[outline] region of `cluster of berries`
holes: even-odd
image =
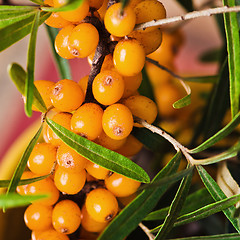
[[[103,1],[97,1],[85,0],[76,10],[64,12],[54,12],[45,22],[51,27],[62,28],[56,38],[55,43],[56,52],[62,57],[68,59],[76,57],[82,58],[87,57],[91,66],[100,37],[97,29],[93,24],[83,21],[88,17],[97,17],[101,22],[102,17],[107,31],[111,34],[108,42],[117,41],[113,53],[106,55],[100,71],[93,80],[91,88],[94,97],[93,101],[85,101],[88,88],[88,75],[77,82],[67,79],[60,80],[56,83],[45,80],[35,81],[35,85],[49,110],[48,116],[52,115],[51,119],[67,129],[104,147],[128,157],[135,155],[141,150],[142,144],[131,134],[133,127],[141,127],[141,125],[134,122],[134,116],[146,120],[149,124],[153,123],[157,116],[157,105],[149,98],[139,95],[137,91],[142,81],[142,75],[141,71],[145,64],[145,56],[157,50],[162,40],[162,31],[156,27],[134,32],[134,25],[155,19],[165,18],[166,14],[163,5],[156,0],[132,0],[126,8],[121,9],[121,3],[115,3],[107,9],[101,11],[101,17],[97,10],[106,5]],[[54,175],[39,181],[18,187],[17,192],[23,195],[49,193],[49,198],[35,202],[27,208],[24,217],[27,227],[32,230],[32,240],[39,240],[68,239],[77,232],[77,239],[81,239],[81,231],[100,233],[117,214],[119,210],[119,199],[135,194],[141,183],[116,173],[114,173],[86,159],[64,143],[49,127],[45,126],[43,132],[43,141],[36,144],[28,160],[29,171],[23,173],[22,179],[28,179],[52,173]],[[55,7],[61,7],[67,1],[59,0],[45,0],[45,4]],[[83,199],[79,201],[79,195],[84,195]]]

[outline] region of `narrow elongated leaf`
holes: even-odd
[[[184,77],[184,80],[190,82],[206,83],[216,83],[219,78],[219,76],[217,75],[213,75],[211,76],[202,76],[188,77]]]
[[[15,11],[16,13],[20,11],[20,12],[23,11],[30,11],[34,9],[36,9],[36,7],[30,6],[22,6],[6,5],[0,5],[0,14],[6,12],[6,13],[10,11],[12,12]]]
[[[168,239],[171,240],[202,240],[200,239],[207,240],[239,240],[240,235],[237,233],[232,233],[228,234],[229,233],[225,234],[216,235],[206,236],[200,236],[192,237],[180,238]]]
[[[8,72],[12,80],[21,94],[24,96],[25,94],[25,87],[26,77],[26,73],[22,67],[16,63],[13,63],[8,66]],[[41,112],[46,112],[47,110],[46,106],[40,94],[35,86],[33,86],[33,105],[38,108]]]
[[[0,208],[7,209],[5,208],[10,208],[24,206],[31,204],[31,202],[41,199],[46,198],[49,196],[47,195],[30,195],[22,196],[16,193],[12,193],[10,194],[5,194],[0,195]]]
[[[182,208],[189,190],[191,184],[192,176],[192,172],[193,174],[192,170],[191,173],[183,179],[182,180],[178,190],[173,201],[172,202],[167,216],[164,221],[164,222],[156,236],[155,239],[165,239],[172,229],[177,218]]]
[[[238,24],[237,13],[228,13],[224,14],[224,19],[226,35],[227,42],[228,58],[229,71],[230,93],[231,108],[232,118],[236,115],[239,110],[239,106],[240,86],[240,67],[239,69],[240,61],[240,54],[239,33],[239,28]],[[234,0],[223,0],[223,4],[232,7],[236,5]]]
[[[40,15],[40,11],[38,11],[35,15],[35,16],[32,27],[30,37],[28,50],[27,65],[27,71],[25,87],[25,95],[26,99],[25,110],[26,115],[30,117],[32,114],[33,95],[34,79],[35,56],[36,42],[38,28]]]
[[[50,176],[52,174],[47,174],[49,175],[46,175],[38,177],[28,179],[24,179],[19,181],[18,186],[24,185],[36,182],[44,179]],[[6,188],[8,187],[11,180],[0,180],[0,188]]]
[[[108,240],[112,239],[117,240],[121,240],[134,230],[142,220],[155,206],[159,200],[170,186],[171,185],[167,184],[161,186],[159,185],[153,188],[149,187],[143,191],[129,204],[122,210],[119,214],[108,226],[102,233],[97,240]],[[177,171],[181,158],[181,154],[179,151],[174,157],[167,165],[167,166],[160,171],[152,181],[149,185],[154,184],[160,180],[164,177],[169,176]]]
[[[41,5],[43,5],[45,3],[41,0],[30,0],[31,2]]]
[[[69,62],[68,60],[61,57],[56,53],[55,48],[55,39],[58,33],[58,31],[56,28],[52,28],[52,27],[46,25],[46,27],[51,44],[53,56],[54,56],[55,62],[57,66],[58,71],[60,79],[72,79],[70,67]]]
[[[202,151],[210,147],[231,133],[236,127],[240,122],[240,111],[232,120],[231,122],[230,122],[223,128],[210,138],[197,147],[191,150],[190,149],[190,153],[197,153]]]
[[[17,186],[18,186],[20,179],[26,167],[27,162],[30,155],[32,151],[32,150],[36,143],[41,133],[43,126],[42,124],[41,126],[33,138],[28,145],[21,158],[15,171],[8,187],[7,193],[11,193],[15,191]]]
[[[49,7],[41,7],[42,10],[47,11],[51,11],[49,12],[56,11],[54,12],[68,11],[73,10],[77,8],[82,4],[83,0],[68,0],[66,5],[59,8]]]
[[[177,0],[177,2],[183,6],[187,11],[193,11],[194,10],[192,0]]]
[[[204,184],[208,190],[210,194],[211,194],[215,201],[219,201],[227,198],[226,196],[215,181],[212,178],[202,166],[196,166],[196,167],[201,178]],[[223,211],[225,215],[229,220],[237,231],[240,233],[239,223],[239,219],[234,219],[233,216],[236,209],[234,206],[232,206],[227,209],[223,210]]]
[[[194,211],[208,204],[213,203],[213,199],[205,187],[191,194],[187,197],[183,207],[180,213],[182,215],[184,215]],[[167,216],[169,209],[169,207],[168,207],[157,210],[147,215],[144,219],[144,221],[148,221],[163,220]]]
[[[58,137],[64,142],[84,157],[97,164],[112,171],[123,175],[136,180],[142,182],[148,183],[150,181],[149,177],[145,171],[139,166],[133,162],[129,159],[115,152],[105,148],[93,142],[70,131],[58,124],[52,121],[53,120],[46,119],[46,121],[49,126]]]
[[[126,8],[124,7],[128,5],[129,1],[130,0],[121,0],[122,5],[122,9]]]
[[[216,48],[218,49],[213,49],[209,51],[205,52],[202,54],[201,55],[199,58],[200,61],[202,62],[209,63],[218,62],[222,55],[222,48]]]
[[[179,109],[189,105],[190,103],[191,105],[191,94],[189,94],[185,96],[181,99],[177,101],[173,104],[173,106],[175,109]]]
[[[0,42],[0,51],[2,51],[10,46],[23,38],[30,33],[33,21],[34,21],[34,15],[20,21],[14,23],[10,25],[0,29],[0,37],[1,35]],[[41,12],[40,17],[39,25],[43,23],[50,15],[50,13],[45,12]]]

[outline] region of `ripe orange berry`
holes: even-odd
[[[59,167],[61,167],[70,172],[76,173],[80,172],[85,168],[87,161],[87,159],[83,157],[78,153],[66,144],[62,144],[58,147],[57,151],[57,155],[56,156]]]
[[[59,113],[58,113],[52,117],[52,120],[58,124],[69,130],[71,130],[71,121],[72,115],[71,113],[67,113],[61,112]],[[44,139],[45,141],[50,143],[54,145],[54,146],[58,146],[63,143],[61,139],[51,130],[49,126],[47,126],[44,131],[43,134]]]
[[[98,102],[104,105],[110,105],[115,103],[120,100],[123,94],[124,90],[124,83],[123,79],[121,75],[115,71],[105,70],[106,71],[101,71],[95,78],[93,82],[92,89],[94,97]]]
[[[35,174],[30,171],[24,171],[21,177],[21,180],[26,179],[30,179],[35,177],[37,175]],[[19,193],[21,195],[25,195],[25,191],[28,186],[28,184],[26,185],[21,185],[17,186],[16,190],[18,194]]]
[[[70,46],[69,45],[69,38],[71,34],[73,29],[75,26],[71,24],[62,29],[57,35],[55,39],[55,49],[58,54],[59,55],[63,58],[67,59],[71,59],[76,58],[74,57],[76,56],[72,55]]]
[[[102,180],[106,178],[110,171],[107,169],[100,166],[99,165],[94,163],[90,161],[88,161],[86,165],[86,169],[88,173],[92,176],[97,179],[101,179]]]
[[[122,11],[122,3],[115,3],[107,9],[104,19],[104,23],[106,28],[110,34],[120,37],[122,37],[131,33],[134,28],[136,20],[136,16],[134,11],[131,7],[127,6]]]
[[[70,234],[76,231],[80,225],[81,221],[81,211],[78,205],[74,202],[70,200],[63,200],[56,204],[53,210],[52,216],[52,220],[53,226],[58,232],[66,234]]]
[[[131,134],[127,137],[127,139],[124,145],[120,148],[115,151],[119,153],[124,156],[128,157],[131,157],[137,154],[142,149],[143,145],[140,141]]]
[[[57,150],[55,146],[49,143],[37,143],[34,147],[31,153],[27,163],[29,169],[34,173],[41,175],[45,175],[50,173],[54,164],[56,160],[56,154]]]
[[[118,211],[118,203],[115,197],[112,193],[107,190],[102,188],[98,188],[93,190],[87,195],[85,203],[88,214],[96,221],[99,222],[108,222],[112,220],[116,215]]]
[[[80,107],[84,100],[84,95],[82,90],[79,85],[75,82],[71,80],[67,79],[65,79],[58,81],[52,88],[52,90],[50,96],[53,106],[60,110],[61,111],[66,112],[70,112],[77,109],[79,107]]]
[[[138,75],[127,77],[128,76],[123,76],[124,83],[125,89],[124,87],[124,92],[122,97],[125,98],[130,96],[134,94],[135,94],[135,93],[140,86],[142,81],[142,74],[141,72],[137,74]]]
[[[98,12],[102,20],[103,20],[107,9],[108,1],[109,0],[104,0],[102,5],[98,10]]]
[[[84,0],[80,6],[76,9],[73,10],[60,12],[61,17],[71,22],[79,22],[83,20],[87,15],[89,10],[89,6],[88,1]],[[65,5],[65,4],[69,2],[66,0],[53,0],[54,6],[55,7],[61,7]]]
[[[181,99],[182,95],[180,89],[176,86],[172,84],[165,84],[156,88],[155,89],[155,97],[158,108],[159,113],[161,118],[168,118],[172,117],[177,114],[178,110],[173,108],[173,103],[180,99]]]
[[[115,150],[118,149],[123,146],[123,145],[126,141],[126,138],[118,140],[110,138],[103,130],[102,132],[99,136],[99,137],[94,141],[98,144],[102,146],[111,150]]]
[[[156,29],[149,32],[133,31],[127,36],[135,39],[143,46],[146,56],[147,55],[153,52],[158,49],[158,48],[161,44],[162,40],[162,32],[160,29]]]
[[[105,56],[104,61],[101,68],[101,71],[106,70],[112,70],[114,67],[112,54],[109,54]],[[95,54],[95,52],[94,52],[88,56],[88,62],[90,66],[92,66],[92,62]]]
[[[130,195],[136,192],[139,187],[141,183],[132,179],[126,177],[122,175],[117,173],[113,173],[112,175],[107,177],[105,180],[105,185],[107,189],[111,192],[117,197],[125,197]]]
[[[81,226],[86,230],[89,232],[101,232],[108,224],[108,222],[98,222],[93,219],[88,213],[84,204],[81,210],[82,215]]]
[[[49,18],[45,20],[45,24],[52,27],[57,28],[61,28],[65,27],[70,24],[72,23],[68,21],[61,17],[59,12],[52,12]]]
[[[82,90],[84,94],[85,97],[87,89],[88,83],[88,81],[89,75],[87,75],[85,76],[78,81],[78,83]]]
[[[157,116],[158,111],[157,109],[157,105],[150,99],[144,96],[140,95],[134,95],[136,96],[131,96],[123,101],[123,104],[127,106],[130,110],[134,116],[138,117],[146,121],[150,124],[153,123]],[[134,126],[138,127],[142,127],[140,124],[136,123],[134,123]]]
[[[101,124],[102,120],[103,112],[102,108],[98,105],[94,103],[86,103],[83,105],[75,111],[72,117],[71,122],[71,127],[74,132],[80,135],[89,139],[89,140],[93,140],[97,138],[100,134],[102,131],[102,126]]]
[[[42,231],[51,228],[52,224],[52,206],[46,206],[39,204],[34,203],[29,206],[28,207],[25,211],[24,215],[24,219],[25,223],[29,229],[37,231]]]
[[[135,8],[134,9],[136,16],[136,24],[138,24],[146,22],[153,20],[157,20],[161,19],[166,18],[166,11],[162,3],[157,0],[146,0],[137,4]],[[142,31],[151,31],[154,29],[159,28],[157,27],[158,26],[154,27],[147,28],[144,30]]]
[[[29,184],[22,186],[21,187],[19,192],[18,188],[17,190],[20,194],[27,195],[39,195],[46,194],[50,196],[48,198],[35,201],[35,203],[38,203],[44,205],[52,205],[56,203],[59,197],[59,192],[53,182],[50,177],[49,177],[39,181]],[[33,173],[32,174],[31,179],[32,178],[34,178],[40,176]],[[24,176],[23,176],[26,180],[26,175],[31,175],[31,174],[27,174]],[[24,189],[24,193],[23,191],[20,190],[23,189]]]
[[[80,58],[84,58],[90,55],[96,48],[98,44],[99,38],[99,34],[97,30],[92,24],[88,23],[81,23],[78,25],[73,29],[71,34],[69,38],[69,42],[71,49],[71,53],[76,57]]]
[[[69,240],[69,237],[66,235],[62,233],[60,233],[53,229],[49,229],[51,230],[47,230],[43,232],[40,234],[39,235],[37,239],[38,240]]]
[[[97,9],[101,8],[101,7],[103,4],[104,0],[88,0],[89,7],[93,8],[97,10]]]
[[[86,180],[86,172],[87,171],[83,170],[80,172],[74,173],[67,171],[64,169],[60,167],[58,167],[55,172],[54,178],[54,182],[56,186],[59,190],[60,191],[67,194],[76,194],[79,192],[80,192],[84,185]]]
[[[45,231],[39,231],[33,230],[31,234],[31,240],[38,240],[39,239],[39,235],[43,233]],[[51,226],[50,230],[52,228]]]
[[[50,98],[50,94],[52,86],[55,84],[54,82],[46,80],[38,80],[34,81],[34,84],[37,89],[39,92],[47,108],[50,108],[48,107],[52,106],[51,100]],[[40,111],[35,107],[33,105],[33,110],[36,111]]]
[[[124,76],[132,76],[136,75],[141,72],[142,69],[145,63],[145,52],[143,48],[136,39],[129,39],[127,40],[123,40],[119,42],[118,43],[115,48],[113,54],[113,61],[115,66],[119,73],[123,75]]]
[[[104,132],[111,138],[118,140],[126,138],[130,133],[132,131],[133,125],[133,119],[131,111],[125,106],[122,104],[114,104],[105,109],[102,119],[103,128]]]

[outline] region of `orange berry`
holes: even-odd
[[[66,112],[70,112],[77,109],[79,107],[80,107],[84,100],[84,95],[82,90],[79,85],[75,82],[71,80],[67,79],[65,79],[58,81],[52,88],[52,90],[50,96],[53,106],[60,110],[61,111]]]
[[[143,145],[140,141],[131,134],[127,137],[127,139],[124,145],[120,148],[115,151],[119,153],[124,156],[128,157],[131,157],[137,154],[142,149]]]
[[[66,144],[62,144],[58,147],[57,152],[57,160],[59,167],[61,167],[70,172],[76,173],[80,172],[85,168],[87,161],[87,159],[83,157],[73,149],[67,145]]]
[[[96,164],[90,161],[88,161],[86,165],[86,169],[88,173],[92,176],[97,179],[102,179],[102,180],[106,178],[110,171],[107,169],[98,165],[99,164]]]
[[[102,188],[98,188],[93,190],[87,195],[85,203],[88,214],[96,221],[99,222],[108,222],[112,220],[116,215],[118,211],[118,203],[115,197],[112,193],[107,190]]]
[[[161,44],[162,40],[162,32],[160,29],[156,29],[149,32],[134,31],[127,36],[135,39],[142,45],[146,55],[147,55],[153,52],[158,49],[158,48]]]
[[[101,71],[106,70],[112,70],[114,67],[112,54],[109,54],[105,56],[101,69]],[[94,52],[88,56],[88,62],[90,66],[92,66],[92,62],[95,54],[95,52]]]
[[[126,141],[126,138],[118,140],[110,138],[103,130],[102,132],[95,141],[98,144],[102,146],[111,150],[115,150],[118,149],[123,146],[123,145]]]
[[[105,109],[102,119],[103,128],[104,132],[111,138],[118,140],[126,138],[130,133],[132,131],[133,125],[133,119],[131,111],[125,106],[122,104],[114,104]]]
[[[52,105],[50,97],[50,94],[52,86],[55,84],[54,82],[45,80],[38,80],[34,81],[34,84],[37,89],[39,92],[47,108],[51,107]],[[40,111],[35,107],[33,105],[33,110],[36,111]]]
[[[99,40],[99,34],[97,30],[92,24],[88,23],[81,23],[78,25],[73,29],[71,34],[69,38],[69,42],[71,49],[71,53],[76,57],[80,58],[84,58],[90,55],[96,48],[98,44]]]
[[[47,230],[47,229],[51,228],[52,224],[52,206],[46,206],[39,204],[35,204],[35,203],[28,206],[28,207],[25,211],[24,215],[24,219],[25,223],[29,229],[39,231]]]
[[[88,81],[89,75],[87,75],[85,76],[78,81],[78,83],[82,90],[84,94],[85,97],[87,89],[88,83]]]
[[[97,9],[101,8],[101,7],[103,4],[104,0],[88,0],[89,7],[92,8]]]
[[[122,76],[118,73],[116,71],[104,70],[99,73],[95,78],[93,82],[92,89],[94,97],[98,102],[104,105],[110,105],[120,100],[123,94],[124,90],[124,82]]]
[[[39,235],[37,239],[38,240],[69,240],[69,237],[66,235],[62,233],[60,233],[53,229],[48,229],[50,230],[45,231],[40,234]]]
[[[108,1],[109,0],[104,0],[102,5],[98,10],[99,16],[100,14],[101,19],[104,19],[105,14],[107,9]]]
[[[69,38],[71,34],[73,29],[75,26],[71,24],[65,27],[61,30],[60,30],[55,39],[55,49],[58,54],[59,55],[63,58],[67,59],[71,59],[76,58],[74,57],[76,56],[72,55],[70,46],[69,45]]]
[[[157,0],[146,0],[137,4],[135,8],[134,9],[136,16],[136,24],[138,24],[146,22],[153,20],[157,20],[161,19],[166,18],[166,11],[162,3]],[[154,29],[158,28],[157,26],[155,27],[151,27],[147,28],[144,30],[142,31],[151,31]]]
[[[142,69],[145,63],[145,52],[143,48],[136,39],[129,39],[127,40],[123,40],[119,42],[118,43],[115,48],[113,54],[113,59],[114,65],[118,71],[118,72],[124,76],[132,76],[136,75],[141,72]]]
[[[135,93],[140,86],[142,81],[142,74],[141,72],[137,74],[138,75],[127,77],[129,76],[123,76],[124,83],[125,89],[124,87],[124,92],[122,97],[125,98],[130,96],[134,94],[135,94]]]
[[[71,22],[79,22],[83,20],[87,15],[89,11],[89,6],[88,1],[84,0],[80,6],[78,8],[73,10],[60,12],[61,17]],[[54,4],[54,7],[61,7],[68,3],[68,0],[53,0]]]
[[[157,109],[157,105],[150,99],[144,96],[140,95],[134,95],[136,96],[131,96],[123,101],[123,104],[127,106],[130,110],[134,116],[138,117],[146,121],[150,124],[153,123],[157,116],[158,111]],[[138,127],[142,127],[140,124],[136,123],[134,123],[134,126]]]
[[[106,28],[110,34],[120,37],[122,37],[131,33],[134,28],[136,20],[136,16],[133,9],[129,6],[125,7],[122,11],[122,3],[115,3],[107,9],[104,19],[104,23]]]
[[[30,171],[24,171],[21,177],[21,180],[26,179],[30,179],[35,177],[37,175],[35,174]],[[28,184],[26,185],[21,185],[17,186],[16,190],[18,194],[19,193],[21,195],[25,195],[25,191],[28,186]]]
[[[70,234],[76,231],[80,225],[81,221],[81,211],[78,205],[74,202],[70,200],[63,200],[58,203],[57,203],[53,209],[52,218],[53,227],[55,228],[57,232],[63,233],[66,234]]]
[[[61,112],[59,113],[58,113],[52,117],[52,120],[58,124],[69,130],[71,130],[71,121],[72,115],[71,113],[67,113]],[[58,146],[63,143],[61,139],[51,130],[49,126],[48,125],[45,129],[44,133],[43,131],[43,136],[45,141],[51,143],[55,146]]]
[[[105,179],[105,185],[107,189],[111,192],[117,197],[125,197],[130,195],[136,192],[139,187],[141,183],[132,179],[126,177],[122,175],[117,173],[113,173],[113,174]]]
[[[61,17],[59,12],[52,12],[50,16],[46,21],[45,19],[45,24],[51,27],[58,28],[62,28],[67,26],[72,23],[68,21]]]
[[[86,172],[87,171],[83,170],[80,172],[74,173],[67,171],[64,169],[60,167],[58,167],[55,172],[54,178],[54,182],[56,186],[59,190],[60,191],[66,194],[76,194],[79,192],[80,192],[84,185],[86,180]]]
[[[98,222],[93,219],[88,213],[85,205],[84,204],[81,211],[82,215],[81,226],[86,230],[89,232],[101,232],[108,224],[108,222]]]
[[[74,132],[80,135],[89,139],[89,140],[93,140],[97,138],[100,134],[102,131],[102,126],[101,124],[102,120],[103,112],[102,108],[98,105],[94,103],[86,103],[83,105],[75,111],[72,117],[71,122],[71,127]]]
[[[41,175],[45,175],[50,173],[54,164],[56,160],[56,154],[57,150],[55,146],[49,143],[37,143],[34,147],[31,153],[27,163],[28,164],[28,168],[34,173]]]

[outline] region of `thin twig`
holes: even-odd
[[[155,237],[146,226],[141,223],[139,223],[139,226],[145,233],[149,238],[149,240],[154,240],[155,238]]]
[[[228,7],[229,6],[224,6],[222,7],[212,8],[204,10],[199,11],[195,11],[188,13],[184,15],[176,16],[174,17],[157,20],[153,20],[145,23],[139,24],[138,23],[134,29],[135,30],[143,30],[149,27],[155,26],[159,26],[158,27],[172,23],[180,22],[198,18],[201,17],[209,17],[213,15],[226,13],[233,12],[239,12],[240,10],[240,6]]]

